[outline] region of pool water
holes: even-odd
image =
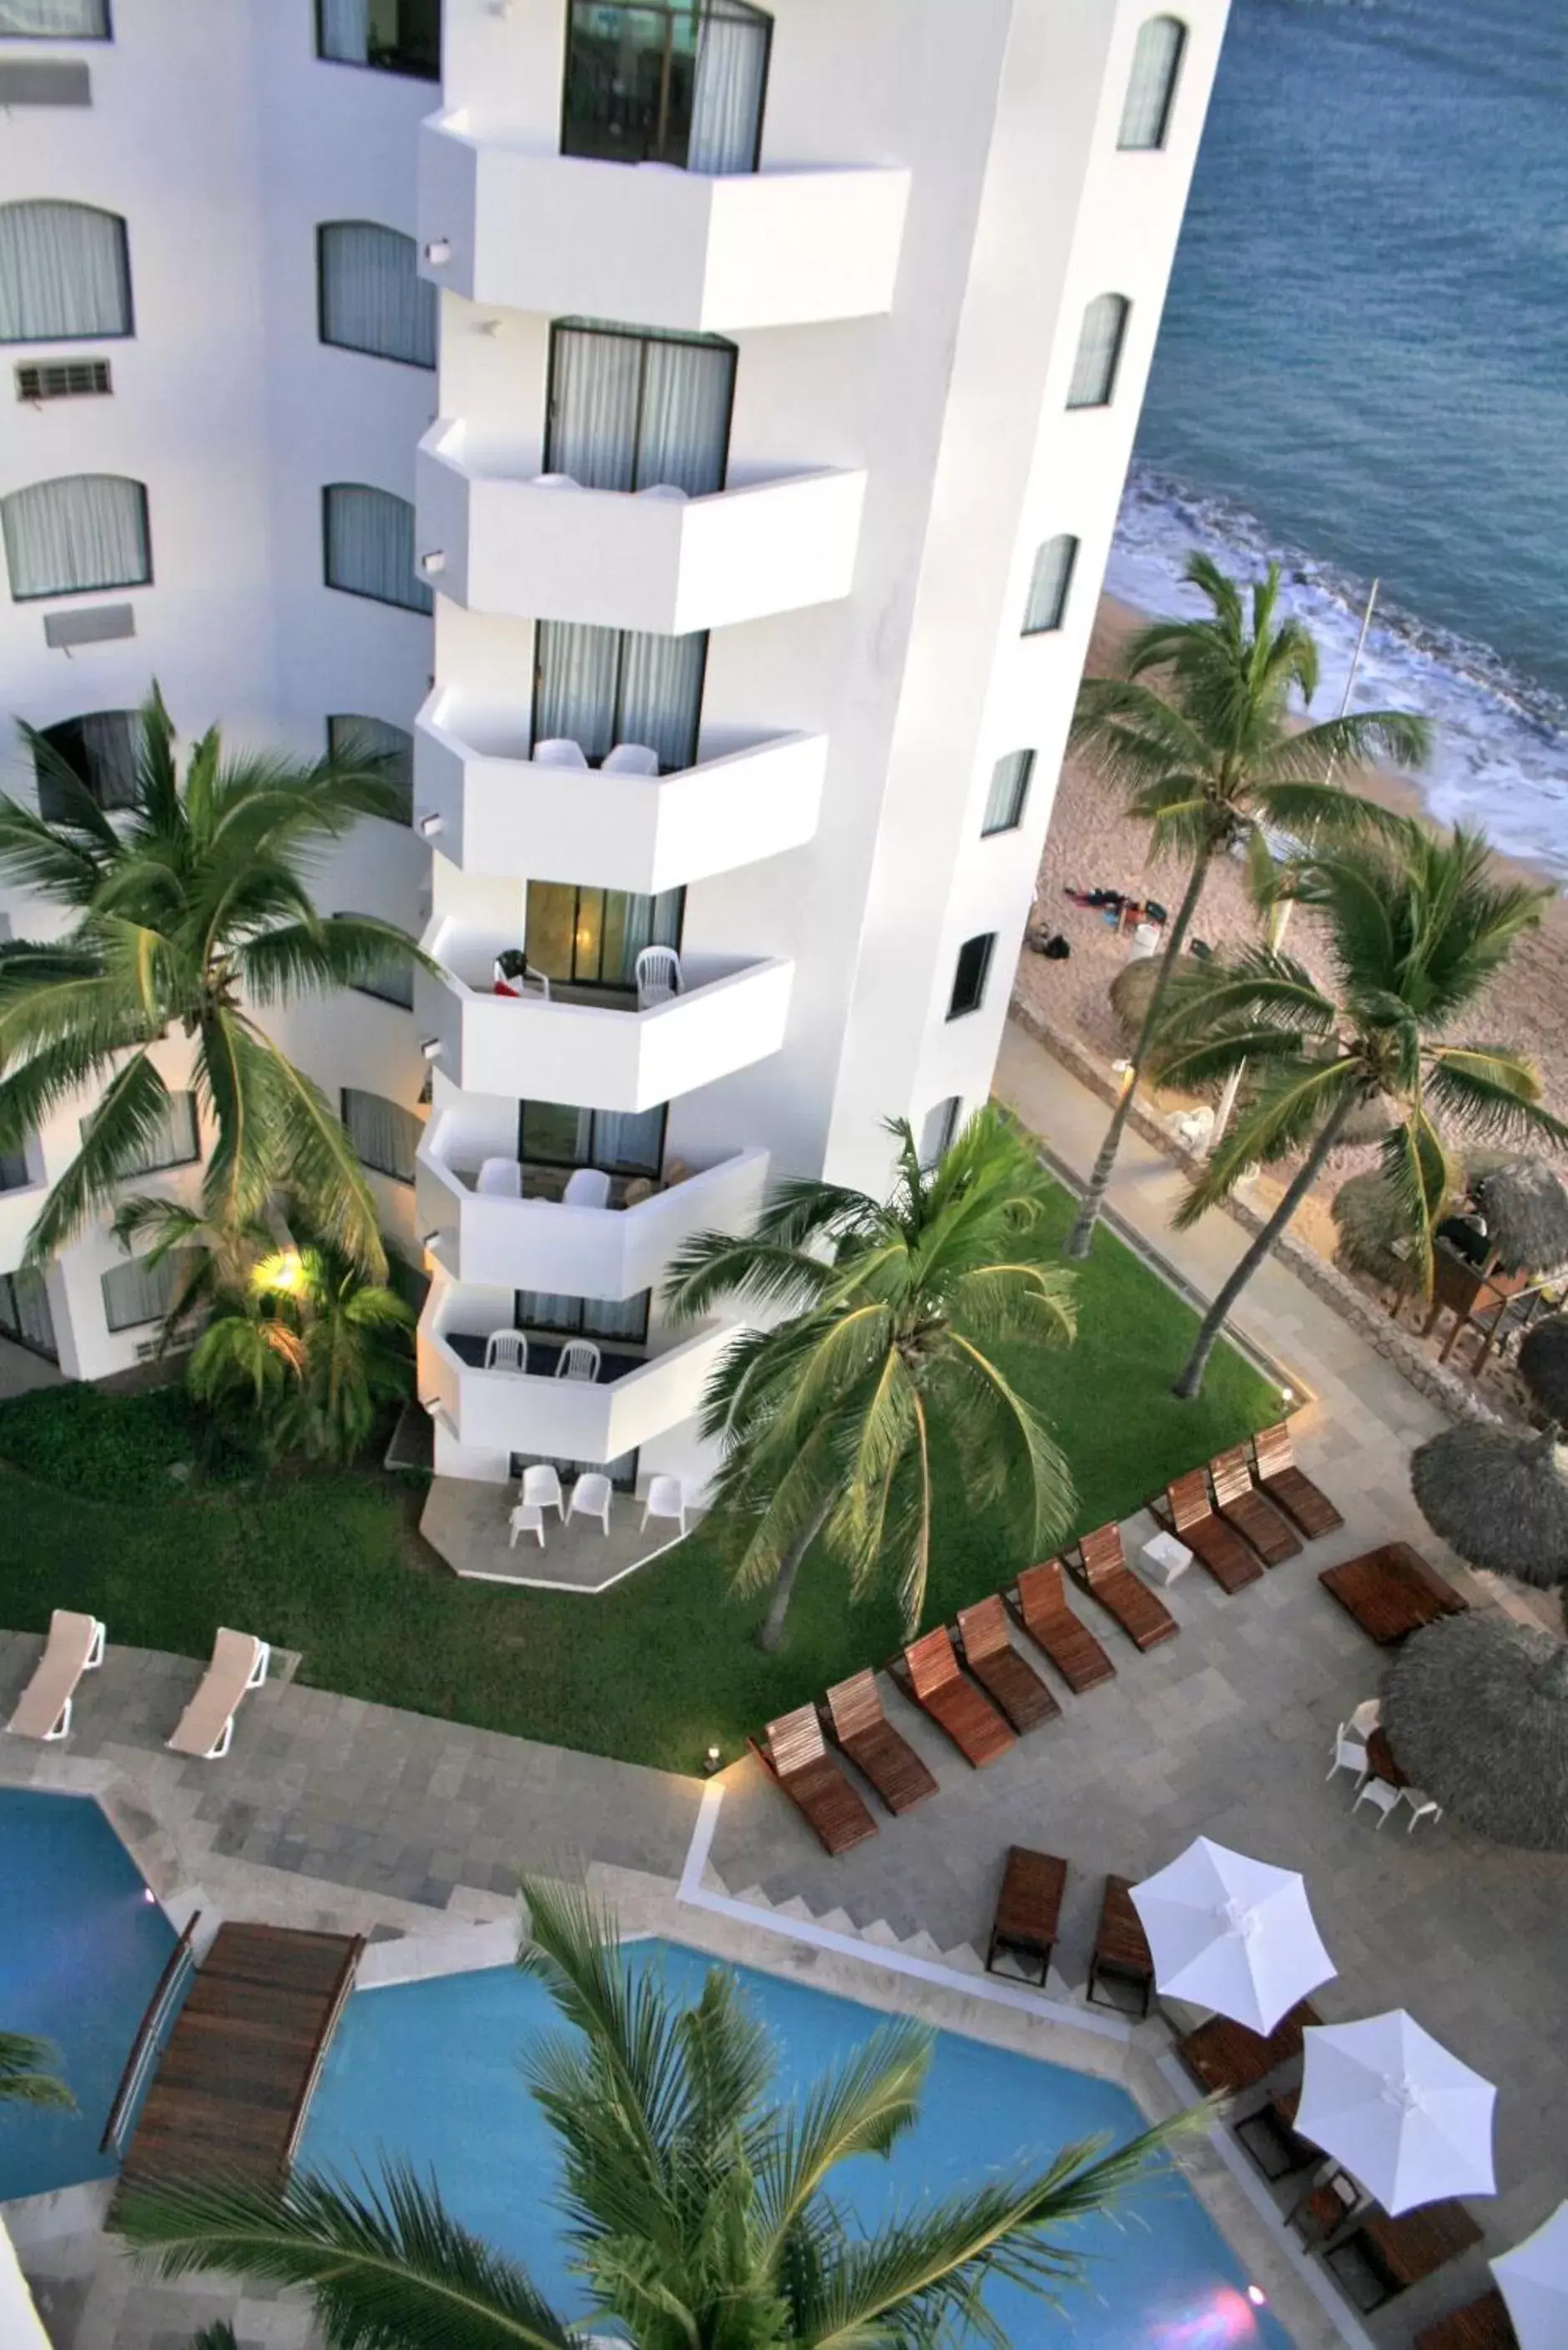
[[[58,2069],[77,2100],[77,2113],[53,2112],[9,2103],[0,2106],[0,2202],[111,2175],[118,2166],[98,2147],[127,2056],[177,1937],[99,1804],[92,1799],[0,1790],[0,2028],[51,2040],[58,2053]]]
[[[545,2212],[557,2178],[553,2142],[527,2091],[517,2059],[544,2031],[560,2028],[544,1986],[508,1967],[358,1992],[349,1999],[310,2109],[298,2165],[355,2178],[396,2157],[435,2177],[450,2210],[470,2229],[525,2264],[541,2288],[568,2317],[583,2307]],[[1112,2218],[1090,2220],[1064,2240],[1088,2258],[1088,2285],[1065,2294],[1061,2314],[1017,2287],[992,2285],[988,2303],[1019,2350],[1047,2343],[1084,2350],[1289,2350],[1289,2337],[1269,2312],[1248,2302],[1246,2275],[1200,2203],[1179,2175],[1166,2169],[1144,2181]],[[1141,2126],[1134,2101],[1117,2086],[947,2033],[939,2034],[919,2125],[891,2158],[858,2157],[836,2177],[838,2199],[869,2226],[895,2203],[941,2193],[1033,2158],[1041,2164],[1064,2144],[1106,2132],[1122,2140]],[[864,2040],[880,2019],[856,2003],[742,1968],[734,1972],[777,2043],[779,2095],[786,2097]],[[694,1998],[709,1961],[682,1947],[655,1942],[632,1946],[633,1965],[659,1964],[677,1992]]]

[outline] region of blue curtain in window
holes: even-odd
[[[369,484],[330,484],[325,493],[327,581],[328,586],[426,614],[433,609],[432,590],[416,573],[414,555],[414,510],[411,503]]]
[[[143,484],[117,475],[88,474],[57,478],[20,489],[0,502],[0,534],[4,540],[11,592],[15,600],[145,584],[151,574]]]
[[[437,290],[418,276],[416,240],[394,230],[369,222],[324,223],[319,233],[321,335],[327,343],[429,369],[436,365]]]
[[[125,223],[115,213],[72,203],[36,201],[0,205],[0,341],[18,342],[120,338],[131,332],[130,286]]]

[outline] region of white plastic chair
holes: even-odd
[[[670,502],[689,502],[690,494],[684,488],[677,484],[667,483],[660,483],[648,485],[639,490],[635,494],[643,498]]]
[[[595,1168],[579,1168],[570,1176],[564,1190],[563,1203],[596,1208],[607,1208],[610,1201],[611,1181],[607,1173]]]
[[[1380,1814],[1377,1825],[1379,1831],[1400,1803],[1401,1793],[1376,1777],[1368,1777],[1358,1791],[1352,1807],[1352,1813],[1365,1802],[1371,1802]]]
[[[556,489],[570,487],[576,488],[581,486],[576,478],[565,472],[550,472],[541,473],[534,477],[532,486]]]
[[[578,1514],[598,1519],[606,1537],[609,1534],[612,1490],[610,1479],[600,1471],[579,1473],[573,1486],[566,1513],[568,1521]]]
[[[680,993],[681,980],[680,959],[675,950],[667,946],[651,945],[640,951],[636,959],[635,972],[639,1009],[643,1010],[671,1000]]]
[[[655,1474],[650,1479],[646,1497],[641,1529],[646,1530],[650,1518],[658,1517],[676,1521],[682,1537],[686,1533],[686,1507],[681,1480],[670,1474]]]
[[[587,769],[588,763],[580,745],[575,738],[546,738],[534,745],[531,755],[532,763],[560,768]]]
[[[1350,1734],[1365,1739],[1381,1724],[1381,1698],[1375,1697],[1359,1703],[1353,1711],[1346,1727]]]
[[[1369,1767],[1367,1749],[1362,1741],[1352,1734],[1349,1725],[1342,1723],[1337,1730],[1331,1769],[1325,1779],[1330,1780],[1342,1769],[1355,1773],[1358,1781],[1366,1775]]]
[[[564,1524],[565,1513],[563,1495],[558,1472],[552,1463],[534,1463],[524,1470],[520,1489],[520,1503],[531,1506],[540,1511],[553,1506]]]
[[[657,777],[659,772],[659,760],[657,753],[649,746],[638,743],[621,743],[615,745],[601,762],[601,773],[620,774]]]
[[[593,1383],[598,1378],[602,1357],[599,1347],[591,1341],[572,1338],[563,1347],[556,1367],[555,1377],[558,1379],[576,1380]]]
[[[547,974],[531,969],[516,973],[504,972],[498,956],[493,967],[493,986],[495,993],[523,998],[535,993],[546,1003],[551,1001],[551,983]]]
[[[526,1373],[528,1350],[526,1337],[514,1328],[491,1332],[486,1341],[483,1368],[516,1373]]]
[[[524,1533],[535,1534],[541,1550],[545,1547],[545,1540],[542,1511],[535,1503],[521,1502],[512,1508],[509,1516],[509,1549],[514,1548],[520,1536]]]
[[[1442,1819],[1443,1807],[1418,1788],[1407,1785],[1400,1791],[1401,1797],[1410,1807],[1412,1815],[1408,1824],[1407,1834],[1413,1833],[1414,1827],[1421,1819],[1429,1817],[1436,1823]]]
[[[520,1163],[514,1159],[497,1156],[485,1159],[480,1168],[476,1189],[481,1195],[494,1197],[520,1198],[522,1190],[522,1172]]]

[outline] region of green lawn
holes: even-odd
[[[89,1609],[106,1618],[110,1640],[202,1655],[221,1621],[302,1651],[304,1679],[360,1697],[666,1768],[692,1770],[711,1741],[731,1759],[749,1730],[897,1646],[897,1616],[884,1601],[849,1609],[836,1577],[814,1555],[803,1570],[785,1650],[764,1659],[749,1638],[762,1604],[739,1608],[726,1595],[723,1560],[701,1534],[599,1599],[460,1584],[435,1569],[415,1537],[421,1486],[371,1472],[281,1473],[255,1482],[220,1458],[184,1487],[170,1480],[168,1464],[193,1457],[200,1436],[178,1392],[118,1397],[75,1387],[26,1397],[0,1409],[0,1624],[41,1631],[54,1605]],[[1280,1414],[1278,1393],[1231,1351],[1217,1352],[1200,1403],[1179,1404],[1168,1392],[1196,1325],[1192,1312],[1104,1229],[1079,1284],[1079,1336],[1073,1347],[1007,1366],[1047,1408],[1075,1474],[1080,1530],[1129,1513],[1168,1479]],[[927,1621],[1000,1586],[1022,1562],[960,1503],[940,1518]]]

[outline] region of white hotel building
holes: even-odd
[[[881,1190],[890,1169],[885,1118],[907,1116],[931,1148],[987,1091],[1224,24],[1221,0],[0,0],[0,335],[13,378],[0,410],[0,668],[5,711],[49,729],[112,806],[130,712],[156,675],[179,726],[311,753],[359,729],[408,758],[409,823],[365,823],[322,875],[320,903],[386,915],[421,937],[441,976],[288,1015],[287,1045],[344,1107],[402,1253],[428,1275],[419,1373],[443,1472],[494,1482],[534,1455],[701,1480],[692,1412],[728,1326],[670,1329],[659,1296],[670,1252],[696,1229],[745,1224],[770,1178],[805,1172]],[[71,1156],[84,1102],[0,1169],[0,1328],[87,1378],[128,1367],[155,1335],[160,1284],[100,1230],[41,1275],[17,1270],[42,1188]],[[204,1136],[187,1099],[144,1186],[189,1184]],[[34,795],[32,760],[6,740],[0,789]],[[572,1338],[598,1349],[595,1378],[553,1376]],[[38,910],[10,896],[12,934],[36,934]]]

